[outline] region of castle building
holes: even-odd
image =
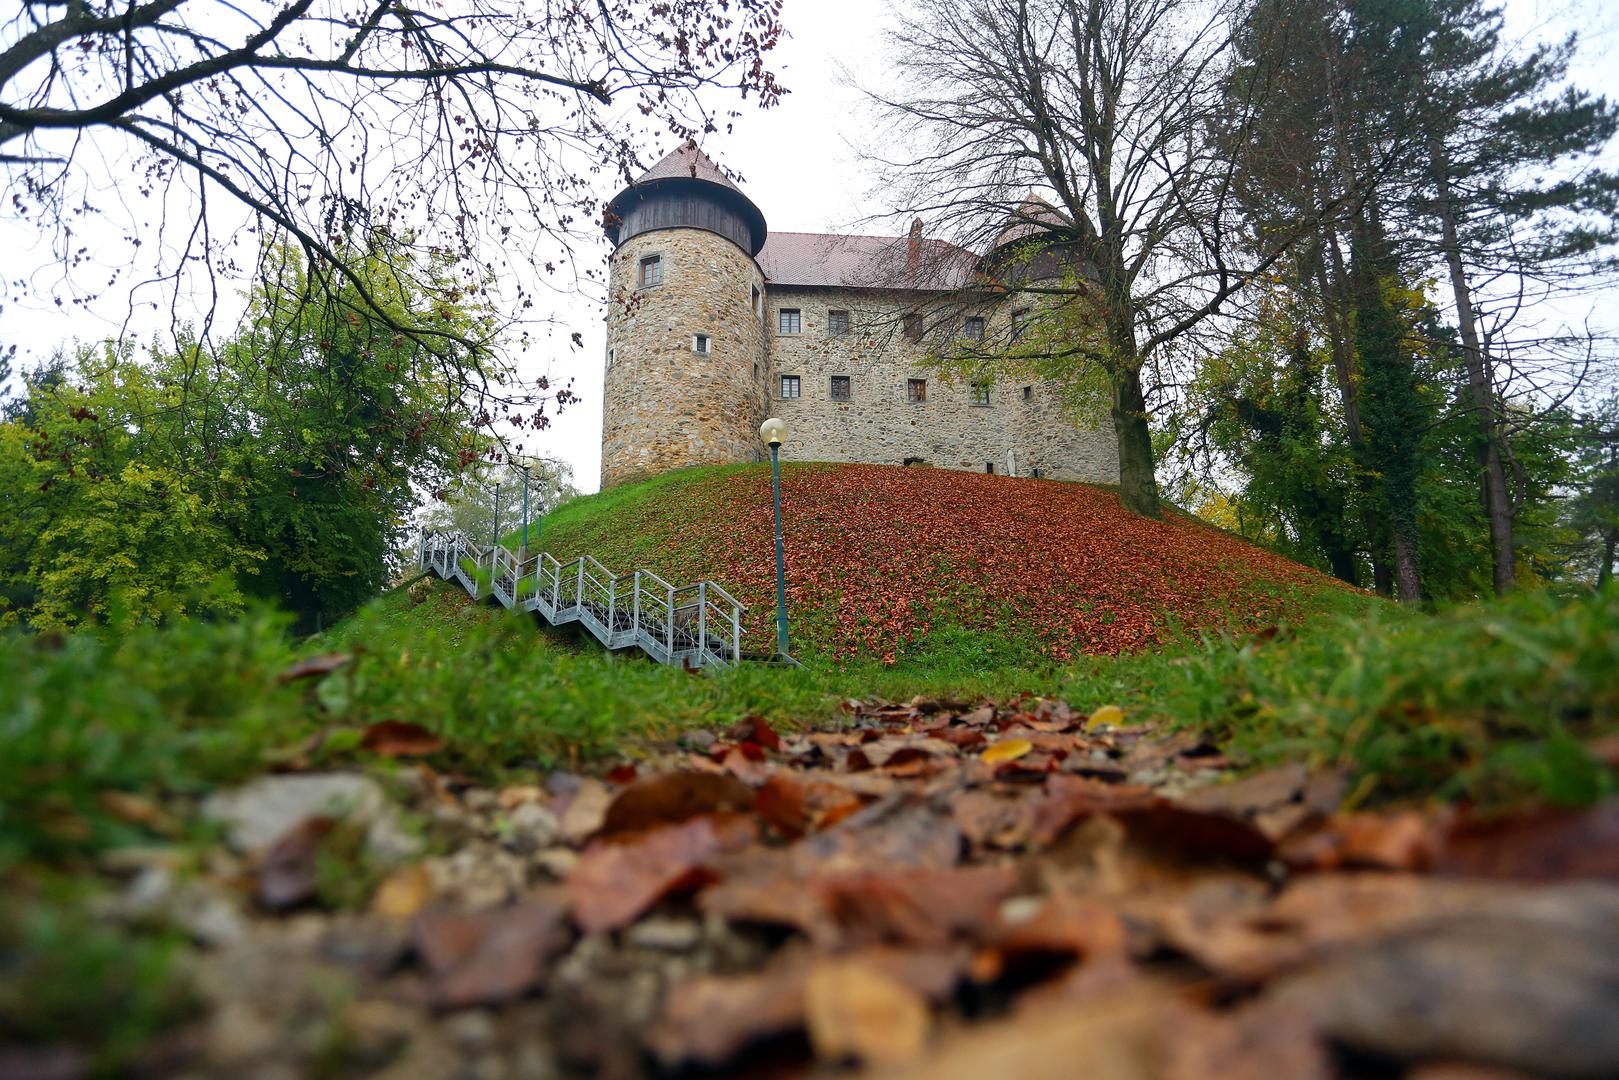
[[[1000,340],[1016,333],[1036,301],[1014,291],[980,295],[965,287],[994,253],[1032,230],[1010,227],[984,257],[922,234],[920,221],[903,238],[768,232],[762,212],[690,141],[655,165],[609,203],[605,229],[614,249],[610,259],[602,459],[602,487],[685,466],[762,460],[767,455],[756,430],[765,417],[778,414],[789,425],[782,460],[908,464],[1105,483],[1118,482],[1116,436],[1108,418],[1076,423],[1055,387],[1028,377],[969,383],[946,378],[926,361],[941,339]]]

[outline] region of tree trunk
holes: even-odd
[[[1478,430],[1477,451],[1481,467],[1483,501],[1490,534],[1494,590],[1499,597],[1515,587],[1515,556],[1512,511],[1488,365],[1482,349],[1462,257],[1448,172],[1448,160],[1441,138],[1431,139],[1431,161],[1437,192],[1443,246],[1458,317],[1467,374],[1466,401]]]
[[[1608,532],[1604,538],[1604,552],[1598,571],[1597,588],[1601,591],[1612,579],[1613,565],[1617,549],[1619,549],[1619,532]]]
[[[1155,518],[1161,516],[1155,482],[1153,453],[1139,369],[1131,365],[1115,371],[1112,382],[1114,394],[1112,417],[1117,436],[1121,500],[1127,508],[1144,516]]]
[[[1372,508],[1377,498],[1368,481],[1371,471],[1367,463],[1367,452],[1360,412],[1360,399],[1355,371],[1354,348],[1346,310],[1351,304],[1348,272],[1336,234],[1329,231],[1326,240],[1332,256],[1332,281],[1324,257],[1317,263],[1317,275],[1328,326],[1328,335],[1351,454],[1359,472],[1354,483],[1361,493],[1360,515],[1372,568],[1374,590],[1381,596],[1393,596],[1394,582],[1386,530]]]

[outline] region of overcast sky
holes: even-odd
[[[883,6],[860,0],[787,0],[782,18],[792,34],[777,51],[775,65],[782,82],[791,92],[776,109],[746,112],[732,134],[710,137],[703,149],[741,177],[744,190],[762,210],[772,231],[840,231],[888,208],[871,184],[848,142],[859,139],[868,119],[858,93],[845,85],[844,68],[862,79],[881,71]],[[603,310],[595,300],[578,297],[558,300],[559,322],[584,333],[584,348],[574,351],[564,333],[534,349],[523,361],[526,376],[548,373],[554,378],[570,378],[582,402],[569,408],[531,448],[570,461],[582,490],[595,490],[599,474],[600,405],[604,344]],[[13,288],[4,298],[0,343],[18,342],[27,366],[74,336],[94,340],[116,333],[129,311],[128,287],[85,310],[61,311],[53,301],[49,276],[35,273],[50,262],[49,251],[11,221],[0,216],[0,272],[6,279],[35,278],[43,287],[20,299]],[[1586,89],[1619,97],[1619,4],[1611,0],[1508,0],[1512,33],[1558,36],[1576,27],[1584,38],[1578,80]],[[1603,314],[1614,298],[1593,299],[1598,323],[1619,325],[1619,313]],[[160,327],[151,314],[138,314],[131,325],[147,335]]]

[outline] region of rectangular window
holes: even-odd
[[[615,350],[610,349],[608,353],[607,362],[607,366],[610,370],[614,366],[615,358]]]
[[[757,286],[751,286],[751,307],[755,314],[762,316],[763,312],[761,292]]]
[[[834,401],[849,401],[851,397],[851,378],[847,376],[832,376],[830,382],[830,398]]]
[[[1021,339],[1027,327],[1029,312],[1026,308],[1012,311],[1011,320],[1011,340],[1016,341]]]
[[[796,399],[800,397],[800,377],[796,375],[782,375],[780,383],[780,398],[785,399]]]
[[[926,398],[926,380],[920,379],[908,379],[907,384],[907,401],[916,403],[925,402]]]
[[[661,256],[654,255],[641,258],[639,265],[640,271],[639,282],[641,287],[649,287],[661,284],[662,279]]]
[[[845,310],[834,310],[828,312],[828,336],[842,336],[848,334],[850,329],[849,312]]]
[[[993,462],[986,462],[985,467],[985,473],[992,475],[995,473],[995,467]]]
[[[1032,401],[1032,386],[1025,386],[1023,389],[1023,399],[1027,402]]]
[[[708,354],[710,350],[711,339],[709,334],[695,334],[693,338],[693,352],[700,354]]]
[[[923,319],[921,315],[913,313],[905,315],[902,320],[903,334],[906,340],[914,342],[921,340],[923,333]]]
[[[986,382],[972,384],[971,390],[971,403],[976,406],[990,406],[990,384]]]
[[[983,341],[985,334],[985,318],[974,316],[970,316],[965,319],[963,332],[963,336],[970,340]]]
[[[799,334],[801,330],[801,313],[799,309],[784,309],[778,311],[778,333],[783,334]]]

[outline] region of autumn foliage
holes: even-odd
[[[987,654],[1021,648],[1058,661],[1080,653],[1117,654],[1159,645],[1179,627],[1192,630],[1227,624],[1249,630],[1307,614],[1310,594],[1334,585],[1324,576],[1171,511],[1159,521],[1132,514],[1110,490],[1079,484],[923,468],[813,464],[785,466],[782,490],[788,595],[795,653],[843,658],[871,655],[891,664],[936,631],[958,629],[981,636]],[[647,567],[677,582],[711,577],[748,605],[746,648],[767,649],[774,633],[774,550],[769,469],[754,467],[689,470],[568,506],[544,525],[544,547],[562,560],[590,552],[618,571]]]

